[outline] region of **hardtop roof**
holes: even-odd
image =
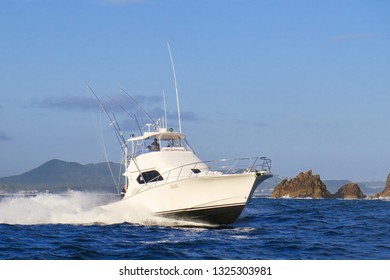
[[[147,139],[152,138],[156,138],[160,140],[168,140],[183,139],[185,138],[185,134],[180,133],[176,132],[166,131],[161,131],[159,132],[145,132],[142,136],[134,137],[129,138],[127,141],[130,142],[138,141]]]

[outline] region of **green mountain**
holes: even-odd
[[[0,178],[0,191],[7,192],[30,191],[39,191],[60,192],[65,191],[70,189],[75,190],[101,191],[108,192],[117,192],[117,188],[112,177],[110,170],[107,163],[88,164],[84,165],[73,162],[68,162],[56,159],[53,159],[32,170],[19,175]],[[109,162],[113,174],[116,181],[120,178],[121,168],[121,164]]]

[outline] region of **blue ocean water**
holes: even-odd
[[[245,259],[262,259],[289,260],[293,259],[350,260],[390,259],[390,201],[382,200],[350,200],[253,198],[251,202],[238,222],[229,226],[216,227],[200,224],[181,222],[143,215],[134,209],[122,217],[112,217],[100,211],[96,206],[106,202],[108,198],[100,195],[77,192],[70,192],[65,194],[42,194],[35,196],[11,196],[0,199],[0,259],[21,259],[70,260],[87,259],[91,260],[134,259],[178,259],[182,260]]]

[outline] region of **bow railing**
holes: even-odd
[[[249,173],[253,172],[257,174],[271,174],[271,160],[265,157],[258,157],[223,159],[197,162],[184,165],[174,168],[161,174],[150,180],[141,188],[138,190],[140,191],[170,182],[174,182],[180,180],[188,179],[193,177],[206,176],[227,175],[232,174]]]

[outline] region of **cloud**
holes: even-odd
[[[100,0],[98,1],[105,4],[116,5],[123,5],[136,4],[145,2],[148,0]]]
[[[62,96],[60,97],[47,97],[38,101],[32,103],[33,107],[36,107],[52,109],[61,109],[70,111],[81,110],[95,110],[100,107],[99,102],[95,97],[67,96]],[[129,110],[133,110],[137,108],[138,104],[142,106],[141,104],[148,105],[152,104],[156,104],[161,98],[156,96],[150,96],[138,95],[134,97],[135,103],[131,98],[127,96],[122,94],[118,94],[111,97],[99,97],[101,104],[109,111],[123,111],[122,107]]]
[[[48,97],[39,101],[33,102],[33,107],[36,107],[52,109],[60,109],[72,111],[77,110],[96,109],[98,106],[98,102],[96,99],[83,97],[73,96],[66,96],[62,97]]]
[[[7,135],[4,131],[0,131],[0,141],[12,140],[12,138]]]
[[[183,111],[185,112],[181,112],[181,119],[187,120],[190,121],[197,121],[202,120],[204,119],[200,119],[194,112],[190,111]]]
[[[134,100],[125,94],[120,94],[110,97],[99,97],[100,100],[107,112],[111,113],[112,112],[119,114],[131,115],[135,114],[139,115],[141,111],[142,119],[148,119],[144,111],[155,121],[164,116],[163,101],[161,96],[153,95],[155,96],[137,95],[133,96]],[[74,111],[92,111],[97,110],[101,107],[98,100],[93,97],[67,96],[60,97],[48,97],[38,101],[33,102],[32,106],[35,107],[55,110]],[[200,120],[195,113],[190,111],[184,111],[180,113],[183,120],[194,121]],[[177,112],[168,112],[167,116],[169,120],[177,120]]]
[[[368,34],[363,33],[361,34],[345,34],[337,36],[332,37],[331,40],[333,42],[346,42],[351,41],[366,40],[374,38],[374,35],[372,34],[366,33]]]

